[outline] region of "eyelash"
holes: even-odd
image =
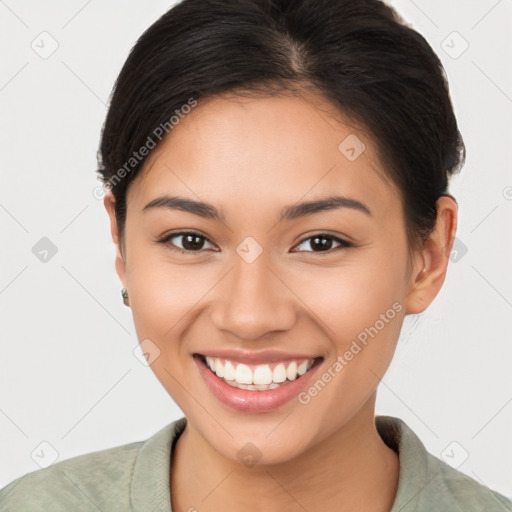
[[[352,248],[356,245],[333,235],[325,233],[317,233],[301,240],[297,245],[300,245],[309,240],[316,238],[328,239],[336,242],[340,244],[339,246],[325,251],[297,251],[300,252],[305,252],[315,254],[330,254],[336,250]],[[164,245],[171,250],[177,252],[184,254],[198,254],[203,250],[193,251],[180,248],[169,242],[172,238],[191,235],[204,239],[211,244],[207,237],[194,232],[181,232],[168,235],[158,241],[158,243]]]

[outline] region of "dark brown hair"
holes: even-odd
[[[448,193],[449,177],[463,165],[465,150],[452,107],[446,77],[440,60],[423,37],[405,24],[393,9],[376,0],[183,0],[168,11],[143,33],[131,51],[114,86],[98,152],[98,172],[105,186],[111,189],[116,201],[116,215],[122,236],[126,215],[126,195],[128,187],[143,167],[146,159],[139,149],[159,144],[168,133],[172,135],[172,118],[181,118],[190,102],[228,92],[251,91],[260,95],[274,95],[307,88],[315,90],[343,113],[369,130],[385,165],[385,172],[401,191],[409,241],[415,244],[429,235],[435,226],[437,198]]]

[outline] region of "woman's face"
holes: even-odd
[[[371,425],[376,387],[391,361],[411,292],[412,276],[423,267],[419,257],[409,266],[405,225],[399,193],[386,177],[369,135],[329,117],[330,105],[317,98],[290,96],[257,99],[217,97],[200,103],[174,127],[169,138],[149,155],[144,172],[133,182],[128,191],[124,260],[118,257],[116,265],[123,284],[128,289],[136,330],[156,376],[188,418],[189,427],[223,456],[237,461],[246,450],[255,450],[262,462],[274,463],[287,461],[337,432],[360,414]],[[261,390],[239,390],[213,374],[196,354],[219,357],[222,372],[263,382]],[[175,208],[170,197],[208,203],[211,207]],[[298,376],[294,362],[304,371],[304,360],[316,361],[310,370]],[[267,391],[269,377],[279,381],[286,375],[287,382]],[[314,204],[337,196],[345,198],[322,208]],[[290,210],[292,206],[314,202],[308,207]],[[179,234],[192,231],[196,236]]]

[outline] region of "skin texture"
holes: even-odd
[[[103,200],[111,221],[112,238],[117,247],[116,270],[128,291],[138,340],[150,339],[161,351],[150,367],[188,419],[188,426],[176,445],[170,479],[173,511],[186,511],[193,507],[202,512],[218,510],[278,511],[389,511],[397,490],[399,461],[396,453],[386,446],[376,431],[374,416],[376,390],[391,361],[405,314],[424,312],[443,285],[457,224],[457,204],[447,196],[438,199],[438,221],[432,237],[410,256],[400,193],[387,177],[369,133],[351,123],[322,98],[306,93],[253,99],[225,95],[204,100],[174,128],[169,137],[149,155],[145,168],[128,188],[126,227],[121,241],[115,216],[113,195],[108,193]],[[316,373],[315,381],[345,353],[359,333],[374,324],[396,302],[402,307],[351,361],[306,405],[294,399],[280,408],[264,413],[240,413],[219,402],[206,386],[192,358],[193,353],[226,348],[253,351],[272,349],[324,357]],[[370,208],[371,216],[350,208],[332,209],[277,224],[278,214],[285,205],[322,198],[335,194],[357,199]],[[200,217],[188,212],[159,208],[142,211],[145,205],[165,193],[210,202],[224,213],[225,222]],[[177,236],[165,245],[157,242],[170,232],[192,230],[206,237],[196,253],[180,254],[169,247],[181,248],[185,238]],[[235,250],[248,235],[254,238],[264,251],[254,262],[248,264]],[[337,147],[351,133],[364,142],[365,151],[352,162]],[[352,242],[355,247],[343,248],[335,241],[327,252],[312,246],[311,237],[322,232]],[[244,466],[236,453],[250,441],[263,455],[254,467]]]

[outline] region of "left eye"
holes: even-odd
[[[296,247],[299,247],[304,244],[310,244],[310,247],[314,249],[311,251],[305,251],[308,252],[326,252],[332,249],[333,242],[340,244],[335,249],[352,247],[351,243],[334,236],[325,234],[318,234],[311,237],[305,239]]]

